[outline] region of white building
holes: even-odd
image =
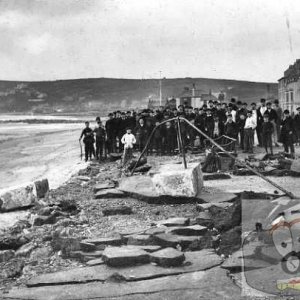
[[[295,63],[288,68],[284,73],[284,77],[280,78],[278,81],[278,90],[279,102],[282,108],[290,110],[290,112],[296,112],[297,107],[300,107],[300,59],[297,59]]]

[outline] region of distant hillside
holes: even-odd
[[[134,79],[119,79],[99,78],[97,79],[80,79],[37,82],[26,82],[0,81],[0,112],[23,112],[32,111],[44,113],[59,112],[70,112],[107,111],[118,108],[120,109],[144,107],[147,105],[149,97],[153,99],[158,99],[159,95],[159,82],[155,79],[138,80]],[[277,83],[262,83],[242,81],[198,78],[178,78],[174,79],[162,79],[162,91],[163,99],[170,97],[177,97],[181,94],[185,87],[191,88],[193,84],[204,93],[210,93],[216,94],[222,91],[226,94],[227,99],[234,97],[247,102],[258,101],[261,97],[273,99],[277,97]]]

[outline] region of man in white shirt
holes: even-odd
[[[254,132],[257,125],[256,120],[256,118],[252,115],[252,111],[248,111],[247,113],[247,117],[245,122],[244,131],[244,144],[245,142],[244,149],[243,153],[253,153],[254,136]]]
[[[124,166],[128,160],[132,158],[133,154],[133,146],[136,142],[136,138],[135,137],[131,132],[131,128],[127,128],[126,131],[121,140],[122,144],[124,144],[123,164],[123,166]]]

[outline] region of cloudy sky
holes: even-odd
[[[164,77],[201,77],[237,79],[259,81],[276,81],[284,71],[296,58],[300,58],[300,2],[296,0],[126,0],[53,0],[49,1],[17,0],[0,0],[0,79],[13,80],[48,80],[74,78],[108,77],[127,78],[158,78],[160,69]]]

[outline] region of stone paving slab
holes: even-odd
[[[76,283],[85,283],[95,281],[105,281],[112,275],[116,273],[120,274],[124,278],[128,281],[144,280],[154,278],[172,275],[175,275],[205,270],[221,264],[222,260],[212,249],[203,249],[205,250],[190,252],[185,252],[185,262],[181,267],[167,268],[161,267],[150,264],[132,267],[118,268],[111,268],[105,265],[101,265],[90,267],[75,268],[70,270],[45,274],[32,278],[26,283],[30,287],[48,285],[56,285]]]
[[[114,299],[131,300],[163,300],[186,299],[192,300],[207,299],[212,299],[235,300],[241,299],[241,292],[239,288],[233,284],[231,280],[226,275],[226,271],[218,267],[205,271],[201,271],[175,276],[159,278],[123,284],[115,283],[107,283],[103,284],[95,283],[54,286],[47,286],[45,287],[13,289],[7,294],[3,294],[3,299],[7,299],[38,300],[42,299],[47,300],[67,300],[106,299],[110,298]]]
[[[185,259],[184,253],[174,249],[175,248],[166,248],[161,250],[154,252],[150,254],[150,261],[156,263],[160,266],[167,267],[172,267],[181,265]]]
[[[102,257],[102,258],[107,265],[114,267],[131,266],[139,264],[145,264],[149,262],[149,254],[145,251],[141,249],[132,248],[128,247],[107,247],[104,251]]]

